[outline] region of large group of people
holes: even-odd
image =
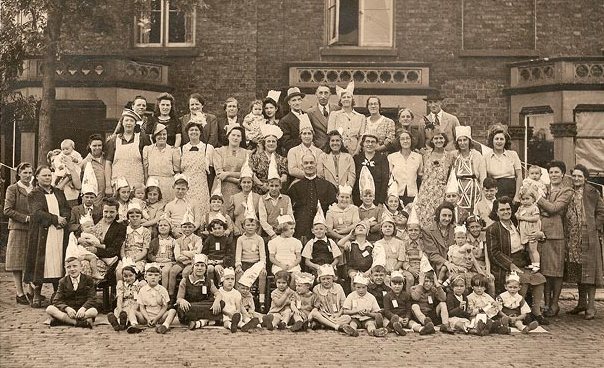
[[[366,101],[369,117],[356,112],[353,84],[336,88],[338,104],[332,104],[332,88],[322,84],[316,90],[316,103],[306,112],[302,110],[304,93],[293,86],[284,95],[272,90],[265,99],[251,101],[248,114],[240,119],[238,100],[227,98],[221,117],[205,112],[203,96],[191,94],[188,113],[178,119],[173,96],[163,92],[157,99],[154,113],[146,115],[147,99],[136,95],[108,138],[96,133],[88,138],[88,154],[82,158],[69,138],[48,154],[48,163],[21,163],[17,168],[18,181],[7,188],[4,214],[10,219],[6,269],[14,274],[17,303],[46,308],[52,323],[90,327],[97,314],[96,284],[115,282],[115,308],[106,317],[114,329],[137,333],[149,327],[166,334],[175,319],[193,329],[219,324],[233,332],[260,328],[299,331],[320,326],[358,337],[358,328],[377,338],[391,332],[402,335],[411,330],[426,335],[437,328],[444,333],[509,334],[511,327],[527,333],[560,312],[559,300],[563,281],[577,283],[580,297],[571,314],[583,313],[587,320],[595,318],[595,288],[604,284],[602,246],[599,235],[604,221],[604,204],[597,190],[588,183],[589,171],[579,163],[568,174],[564,162],[552,161],[547,166],[547,181],[538,166],[528,166],[525,177],[519,155],[511,149],[506,126],[491,125],[485,146],[472,139],[471,127],[461,125],[455,116],[442,110],[442,97],[437,93],[426,98],[429,113],[420,117],[408,108],[400,108],[396,122],[381,114],[381,98],[372,95]],[[54,292],[47,302],[41,291],[44,282],[52,283]]]

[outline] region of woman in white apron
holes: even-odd
[[[182,147],[181,164],[182,173],[189,179],[189,190],[187,193],[187,201],[199,207],[202,213],[207,213],[209,210],[209,192],[207,178],[213,152],[213,145],[205,144],[200,140],[202,130],[200,125],[194,122],[187,123],[185,131],[190,141]]]
[[[111,137],[107,144],[106,177],[111,178],[111,184],[119,177],[125,178],[132,187],[145,183],[141,150],[141,145],[149,145],[150,141],[148,137],[145,133],[134,133],[135,122],[141,119],[135,112],[129,109],[124,109],[121,120],[121,125],[124,131]],[[114,189],[107,185],[106,190],[106,195],[111,195]]]
[[[166,126],[158,122],[155,128],[153,135],[154,144],[143,147],[143,165],[145,178],[153,177],[158,180],[160,189],[162,194],[162,200],[165,204],[174,198],[174,192],[173,187],[175,174],[180,172],[180,149],[176,149],[167,143],[167,133]]]

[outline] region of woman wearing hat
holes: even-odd
[[[473,214],[474,205],[480,200],[480,191],[484,178],[486,178],[486,168],[483,156],[478,151],[473,148],[473,144],[471,136],[471,126],[458,126],[454,129],[456,134],[455,146],[458,150],[458,154],[453,165],[453,169],[457,177],[460,199],[459,206],[466,209]]]
[[[512,198],[517,201],[519,192],[523,182],[521,162],[516,151],[511,150],[511,138],[507,132],[507,128],[501,125],[495,124],[488,133],[487,144],[493,151],[485,153],[484,157],[487,175],[497,180],[498,187],[497,198],[505,196]]]
[[[200,208],[202,213],[207,213],[209,210],[209,199],[208,176],[210,172],[211,161],[213,156],[214,148],[211,144],[204,143],[201,138],[204,128],[195,121],[190,121],[185,128],[185,133],[189,140],[182,148],[181,153],[181,168],[182,172],[189,180],[189,189],[186,196],[189,203],[193,203]]]
[[[28,228],[31,217],[29,212],[27,195],[34,189],[31,183],[33,173],[32,164],[24,162],[17,166],[16,170],[19,177],[18,181],[7,188],[4,206],[4,215],[9,218],[9,222],[8,227],[9,233],[6,251],[6,260],[5,267],[6,271],[12,272],[17,292],[16,301],[19,304],[30,304],[23,290],[22,271],[24,267],[28,241]]]
[[[353,155],[359,152],[361,148],[359,144],[361,133],[365,131],[365,116],[353,110],[354,104],[354,99],[353,95],[354,87],[354,82],[350,82],[346,88],[337,87],[336,92],[339,98],[339,105],[343,108],[332,112],[329,117],[327,131],[338,130],[343,138],[344,147]]]
[[[145,181],[142,158],[142,148],[152,143],[145,132],[135,133],[134,129],[137,121],[141,120],[140,116],[130,109],[123,109],[122,116],[120,122],[121,128],[117,135],[112,136],[107,142],[106,147],[106,154],[105,177],[107,183],[113,183],[118,177],[123,177],[133,186],[144,184]],[[113,194],[113,190],[110,185],[106,185],[105,194],[108,196]]]
[[[143,147],[143,163],[145,178],[154,177],[158,179],[163,199],[166,203],[170,201],[174,198],[173,187],[175,174],[180,172],[180,150],[173,147],[167,143],[168,134],[167,129],[162,123],[158,123],[155,127],[153,134],[153,139],[155,143],[149,146]]]
[[[283,185],[287,180],[287,159],[277,153],[278,141],[282,136],[282,132],[278,125],[267,124],[261,125],[261,131],[263,138],[259,141],[260,148],[250,158],[250,165],[254,174],[254,183],[253,190],[255,193],[264,194],[268,192],[268,179],[271,156],[274,155],[277,166],[277,170]]]
[[[240,172],[243,165],[250,152],[244,148],[245,144],[245,128],[234,125],[226,134],[228,145],[215,149],[213,158],[216,175],[213,186],[213,191],[220,183],[224,202],[226,210],[226,205],[229,204],[232,195],[241,191],[239,186]]]

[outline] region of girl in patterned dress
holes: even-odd
[[[458,154],[452,168],[456,175],[458,183],[460,199],[459,206],[473,214],[474,206],[480,199],[481,185],[486,176],[486,165],[482,156],[478,151],[474,149],[471,136],[471,127],[467,126],[458,126],[455,131],[456,137],[455,145],[458,150]]]

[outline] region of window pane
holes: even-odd
[[[361,20],[362,30],[360,46],[392,46],[393,20],[392,0],[362,0],[364,7],[361,11]]]
[[[142,14],[137,21],[137,28],[138,32],[137,39],[138,43],[151,44],[161,44],[161,0],[153,0],[151,3],[150,11]]]
[[[359,0],[340,0],[339,17],[339,23],[338,27],[339,33],[339,45],[358,45],[359,10]]]
[[[329,23],[328,34],[328,44],[332,44],[338,41],[338,26],[337,13],[336,8],[337,4],[336,0],[330,0],[328,7],[328,19]]]
[[[178,11],[174,5],[170,5],[170,10],[168,16],[168,43],[193,43],[193,28],[194,17],[192,12]]]

